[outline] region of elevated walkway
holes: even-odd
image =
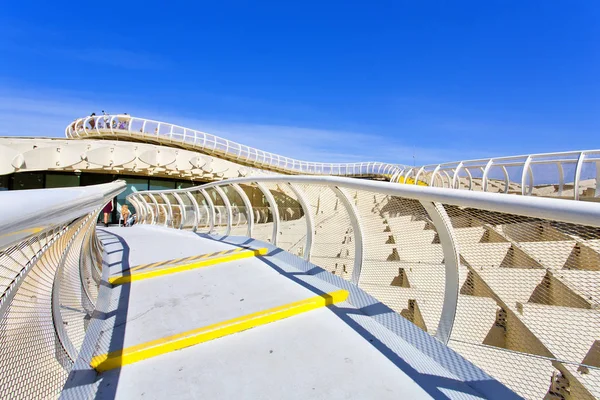
[[[132,228],[98,228],[98,236],[104,245],[104,267],[99,299],[80,355],[61,395],[62,399],[89,398],[107,399],[118,398],[246,398],[251,399],[364,398],[518,398],[508,389],[352,284],[267,243],[242,237],[217,237],[140,224]]]

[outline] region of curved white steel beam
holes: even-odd
[[[306,220],[306,226],[307,224],[306,233],[306,238],[303,256],[306,261],[310,261],[312,246],[314,230],[314,219],[311,210],[310,206],[303,191],[297,188],[297,186],[293,184],[288,182],[288,184],[296,196],[298,201],[302,207]]]
[[[242,200],[246,209],[247,229],[247,236],[252,237],[254,225],[254,214],[252,205],[247,195],[243,189],[237,184],[232,184],[231,186],[238,194]]]
[[[361,271],[364,259],[363,242],[363,232],[358,211],[356,207],[347,195],[347,191],[337,186],[330,187],[342,202],[347,212],[353,229],[354,235],[355,252],[354,255],[354,264],[352,274],[352,282],[358,286],[360,282]]]
[[[279,229],[279,223],[280,219],[279,212],[276,202],[272,194],[268,188],[264,184],[259,182],[257,186],[261,191],[267,200],[271,209],[273,218],[273,224],[272,241],[273,245],[277,246],[277,241]]]

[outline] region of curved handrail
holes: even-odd
[[[223,181],[213,182],[193,187],[182,189],[147,191],[139,191],[134,194],[159,193],[181,193],[223,185],[258,182],[286,182],[290,183],[337,186],[359,190],[366,190],[382,194],[432,202],[437,202],[450,205],[473,208],[495,212],[508,213],[523,216],[591,226],[600,228],[600,206],[594,203],[584,202],[568,202],[558,199],[538,197],[530,198],[519,196],[507,196],[497,193],[458,191],[446,188],[426,187],[418,185],[395,185],[385,182],[358,180],[342,177],[312,176],[263,176],[259,177],[248,177],[229,179]]]
[[[111,199],[126,188],[126,182],[121,180],[110,183],[84,187],[46,189],[3,192],[0,196],[0,208],[2,212],[0,216],[0,250],[24,240],[29,237],[50,227],[59,225],[89,213]]]
[[[264,151],[222,138],[218,136],[168,123],[125,115],[105,115],[101,116],[92,116],[78,119],[66,127],[65,132],[67,138],[98,137],[126,137],[178,145],[211,154],[216,154],[225,159],[235,162],[287,174],[303,174],[353,176],[373,176],[390,178],[394,175],[402,172],[406,167],[402,165],[377,162],[343,163],[327,163],[304,161],[287,157]]]
[[[512,189],[514,194],[546,196],[547,197],[567,197],[579,200],[584,189],[592,189],[592,194],[585,197],[600,197],[600,186],[596,183],[600,176],[600,150],[581,150],[577,151],[556,152],[466,160],[407,168],[400,174],[393,177],[392,182],[423,184],[430,186],[474,190],[477,181],[480,191],[509,193]],[[587,165],[594,172],[588,176],[588,187],[583,187],[582,168]],[[536,193],[533,188],[557,185],[556,193]],[[566,166],[570,166],[573,172],[570,179],[566,180],[564,171]],[[572,185],[573,195],[563,196],[567,185]],[[502,187],[491,188],[490,180],[501,183]],[[511,179],[510,168],[515,178]],[[536,175],[539,182],[533,181]],[[534,168],[539,170],[534,175]],[[596,182],[591,182],[595,178]]]
[[[0,193],[0,276],[0,338],[0,352],[3,365],[8,366],[0,371],[3,397],[20,398],[56,398],[83,349],[89,321],[94,313],[100,280],[99,276],[102,260],[96,230],[97,217],[105,204],[127,187],[123,180],[110,183],[86,187],[13,191]],[[44,368],[31,368],[39,364]]]

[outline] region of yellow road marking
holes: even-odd
[[[105,354],[99,355],[92,358],[90,365],[98,371],[102,372],[174,351],[259,326],[333,304],[345,301],[349,294],[347,290],[339,290],[269,309],[250,314],[200,328],[126,348]]]
[[[180,265],[167,266],[156,270],[138,272],[128,275],[122,275],[110,277],[108,281],[114,285],[118,285],[132,282],[133,281],[141,280],[188,270],[209,266],[230,261],[262,255],[266,255],[268,251],[267,247],[254,250],[250,250],[240,251],[243,249],[225,250],[231,254],[219,256],[222,252],[212,253],[216,257],[208,259]]]
[[[198,255],[177,259],[166,260],[149,264],[138,265],[129,269],[128,271],[131,271],[150,268],[160,266],[172,264],[177,264],[188,261],[212,257],[217,255],[222,252],[215,252],[211,253]],[[245,250],[248,248],[237,248],[235,249],[226,250],[227,252],[231,252],[233,253]]]

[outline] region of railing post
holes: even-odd
[[[174,227],[173,224],[174,221],[173,217],[172,208],[171,204],[167,196],[163,193],[159,193],[159,196],[162,198],[166,205],[168,210],[168,218],[165,222],[165,226],[169,226],[170,225]]]
[[[353,229],[355,246],[354,263],[352,277],[352,282],[358,286],[360,282],[360,278],[364,255],[363,250],[363,232],[359,217],[359,214],[353,201],[348,196],[345,190],[333,185],[331,188],[344,205],[346,209]]]
[[[505,182],[505,186],[504,193],[507,194],[509,190],[510,179],[509,176],[508,172],[505,166],[502,166],[503,174],[504,172]]]
[[[452,179],[452,187],[453,189],[457,189],[458,187],[457,188],[458,179],[460,179],[459,173],[462,167],[463,167],[463,163],[461,160],[457,166],[454,171],[454,173]]]
[[[424,170],[425,167],[420,167],[414,179],[414,185],[417,185],[418,183],[419,178],[421,174]]]
[[[584,152],[581,152],[577,161],[575,172],[574,183],[574,200],[579,200],[579,190],[581,174],[583,164],[585,157],[586,156]]]
[[[594,197],[599,197],[600,195],[600,161],[596,161],[596,184]]]
[[[420,201],[431,219],[437,231],[443,251],[445,270],[445,280],[444,299],[442,310],[435,337],[444,344],[447,344],[450,338],[454,324],[457,306],[459,289],[459,272],[460,260],[458,246],[451,220],[442,204],[425,201]]]
[[[490,158],[485,167],[483,171],[482,180],[482,190],[483,192],[487,192],[488,184],[488,177],[490,169],[493,164],[494,160]]]
[[[185,224],[185,222],[187,219],[187,213],[185,207],[185,205],[182,200],[178,193],[174,192],[172,194],[173,196],[176,200],[177,201],[180,208],[180,220],[181,220],[180,224],[179,229],[183,229]]]
[[[185,193],[190,200],[194,208],[194,225],[192,229],[194,233],[195,231],[196,233],[199,223],[200,219],[200,215],[199,206],[195,198],[191,193],[190,191],[186,191]]]
[[[296,196],[303,210],[306,220],[306,241],[303,256],[306,261],[310,261],[314,230],[314,221],[311,208],[305,196],[303,191],[299,190],[294,184],[288,183],[291,189]]]
[[[563,164],[559,162],[556,164],[558,169],[559,179],[558,195],[559,197],[563,195],[562,194],[564,189],[564,170],[562,165]]]
[[[218,186],[214,186],[214,189],[219,195],[222,199],[225,206],[226,211],[227,215],[227,224],[226,231],[224,235],[225,236],[229,236],[231,231],[233,214],[232,213],[231,204],[227,196],[224,192],[222,188]]]
[[[231,184],[231,186],[238,194],[241,198],[243,202],[246,209],[247,227],[247,232],[246,236],[251,238],[253,234],[254,221],[254,217],[252,205],[247,195],[243,189],[237,184]]]
[[[145,219],[147,216],[147,211],[144,206],[140,201],[137,195],[136,196],[135,194],[130,196],[128,200],[133,204],[135,209],[139,215],[138,216],[138,223],[141,219],[145,221]]]
[[[524,197],[526,194],[526,178],[529,171],[530,166],[532,158],[531,156],[532,155],[528,156],[523,166],[522,174],[521,179],[521,193]],[[531,183],[531,187],[533,187],[533,180]]]
[[[433,172],[432,171],[430,186],[432,187],[436,187],[435,183],[435,179],[441,167],[441,166],[439,163],[435,168]],[[442,188],[443,186],[443,181],[442,183]]]
[[[208,214],[209,218],[209,229],[208,233],[211,234],[213,231],[215,224],[215,208],[213,203],[212,200],[208,194],[205,189],[200,189],[200,192],[204,197],[208,206],[209,210]]]
[[[150,219],[150,221],[146,221],[145,223],[150,224],[155,224],[155,221],[154,212],[152,208],[144,198],[141,194],[140,196],[140,200],[141,199],[143,203],[146,208],[146,214],[147,212],[146,219],[149,217]]]
[[[272,194],[262,183],[258,182],[257,186],[261,191],[267,200],[271,209],[273,217],[273,221],[272,244],[277,246],[277,240],[279,229],[279,222],[280,218],[278,208],[274,198]]]
[[[154,204],[156,210],[156,214],[153,219],[153,224],[155,225],[159,223],[160,212],[160,208],[158,203],[156,199],[153,194],[149,192],[148,195],[151,199]],[[165,217],[165,224],[164,224],[166,227],[166,214]]]

